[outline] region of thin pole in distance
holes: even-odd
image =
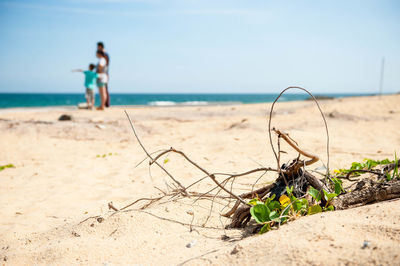
[[[379,95],[382,95],[383,86],[384,72],[385,59],[386,58],[382,57],[381,66],[380,81],[379,91]]]

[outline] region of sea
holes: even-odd
[[[111,106],[188,106],[192,105],[196,106],[207,105],[219,105],[260,103],[273,102],[279,94],[276,93],[246,94],[242,93],[206,94],[185,94],[181,93],[177,94],[154,93],[150,94],[134,93],[136,94],[118,93],[110,94]],[[86,101],[83,94],[79,93],[0,93],[0,108],[42,107],[75,106]],[[303,93],[300,94],[292,93],[282,95],[279,101],[295,101],[308,99],[310,95]],[[326,94],[316,94],[313,96],[324,96],[338,98],[357,96],[366,96],[372,94],[342,94],[328,93]],[[99,96],[96,94],[96,104],[99,104]]]

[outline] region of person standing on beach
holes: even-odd
[[[97,49],[96,56],[99,60],[99,61],[96,67],[97,77],[97,84],[99,91],[101,102],[100,106],[96,109],[100,110],[104,110],[105,108],[106,103],[107,99],[106,87],[108,80],[108,76],[106,73],[106,64],[107,66],[105,55],[103,51]]]
[[[109,63],[110,59],[109,55],[106,51],[104,47],[104,43],[102,42],[98,42],[97,45],[97,50],[99,50],[103,52],[105,56],[106,61],[106,65],[105,72],[107,75],[108,80],[109,80]],[[105,102],[105,107],[110,107],[110,97],[108,87],[108,82],[107,82],[105,86],[105,90],[107,97],[106,104]]]
[[[76,69],[71,71],[74,72],[82,72],[85,76],[85,83],[84,83],[86,90],[85,96],[87,101],[87,105],[88,109],[92,110],[94,106],[95,100],[94,96],[94,92],[96,81],[98,77],[98,74],[94,71],[95,69],[95,65],[90,63],[89,68],[89,69],[85,71],[81,69]]]

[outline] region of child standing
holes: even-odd
[[[87,102],[88,109],[93,109],[95,101],[94,96],[94,90],[96,86],[96,82],[98,77],[98,74],[94,71],[95,67],[95,65],[90,63],[89,68],[89,69],[85,71],[81,69],[72,70],[72,72],[82,72],[85,76],[85,82],[84,84],[86,89],[86,93],[85,95]]]

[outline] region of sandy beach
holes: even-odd
[[[0,172],[0,262],[5,265],[133,265],[209,265],[283,265],[400,265],[400,199],[342,211],[328,212],[300,218],[264,235],[251,235],[244,230],[222,229],[230,220],[219,216],[224,206],[216,203],[209,219],[210,200],[188,199],[162,200],[141,211],[139,204],[117,213],[107,208],[110,201],[118,209],[142,197],[160,197],[160,190],[167,191],[172,183],[168,176],[155,166],[150,168],[144,152],[134,137],[123,108],[112,108],[103,112],[81,109],[0,109],[0,136],[1,142],[0,165],[13,164],[16,168],[7,168]],[[127,109],[146,148],[152,152],[173,147],[183,151],[198,164],[212,172],[242,172],[262,166],[277,167],[269,142],[267,116],[272,103],[216,106],[156,107],[131,107]],[[400,155],[400,95],[391,95],[322,100],[320,104],[328,123],[330,138],[330,169],[349,167],[353,161],[361,161],[365,158],[384,159]],[[304,149],[318,155],[322,159],[309,169],[317,170],[327,163],[325,126],[315,103],[311,101],[277,103],[272,122],[273,126],[288,133]],[[182,184],[187,185],[204,176],[178,156],[172,154],[160,161]],[[239,193],[249,191],[259,175],[250,175],[237,180],[235,190]],[[193,188],[200,193],[213,188],[212,181],[206,181]],[[273,181],[277,176],[270,172],[258,181],[259,186]],[[285,154],[283,160],[290,160],[298,155],[283,143]],[[62,114],[72,115],[72,121],[57,121]]]

